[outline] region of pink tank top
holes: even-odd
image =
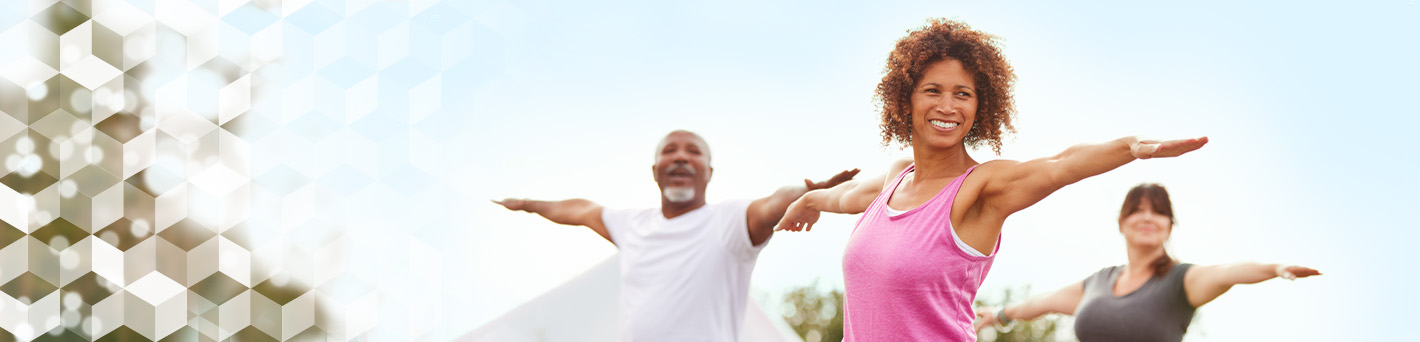
[[[950,221],[952,205],[966,177],[974,170],[975,166],[956,178],[938,194],[917,208],[892,216],[886,212],[887,202],[906,175],[914,170],[915,164],[903,171],[892,185],[881,193],[861,216],[847,244],[843,261],[845,284],[845,310],[844,331],[845,341],[976,341],[976,335],[971,325],[975,318],[972,302],[990,268],[1000,244],[999,236],[994,250],[986,257],[971,256],[960,250],[954,241]]]

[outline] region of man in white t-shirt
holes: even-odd
[[[606,209],[588,200],[539,201],[524,199],[507,199],[495,202],[509,209],[536,213],[558,224],[586,226],[619,248],[621,268],[621,335],[625,341],[735,341],[738,337],[748,299],[749,280],[759,252],[766,244],[787,206],[809,190],[830,187],[851,179],[858,170],[845,171],[824,182],[787,186],[764,198],[706,204],[705,191],[713,170],[708,146],[702,138],[689,131],[678,130],[670,133],[660,142],[652,169],[654,178],[661,190],[661,208],[639,209]]]

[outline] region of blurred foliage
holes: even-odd
[[[1059,314],[1049,314],[1030,321],[1016,320],[1009,325],[983,328],[978,334],[978,342],[1013,342],[1036,341],[1057,341],[1056,333],[1058,328],[1064,324],[1071,324]],[[1005,288],[997,295],[978,295],[975,305],[978,308],[988,307],[995,308],[1018,303],[1029,298],[1030,290],[1028,285],[1020,290]]]
[[[837,289],[826,292],[821,291],[816,280],[814,284],[793,289],[785,297],[785,309],[783,315],[784,319],[805,342],[837,342],[843,340],[844,299],[843,292]]]
[[[795,332],[807,342],[837,342],[843,340],[843,321],[844,317],[843,292],[837,289],[822,292],[816,282],[811,285],[795,288],[788,292],[784,298],[785,308],[782,316]],[[978,342],[1056,341],[1058,327],[1069,322],[1061,316],[1052,314],[1030,321],[1016,321],[1005,327],[986,327],[979,333]],[[976,307],[998,307],[1006,303],[1016,303],[1029,297],[1029,286],[1021,290],[1005,289],[998,295],[989,295],[977,296]]]

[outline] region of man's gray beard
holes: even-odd
[[[669,201],[675,203],[682,203],[691,201],[695,198],[696,192],[694,188],[688,187],[668,187],[663,190],[663,196]]]

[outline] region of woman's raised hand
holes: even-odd
[[[1131,152],[1134,157],[1140,159],[1175,157],[1200,148],[1208,142],[1207,136],[1198,138],[1161,141],[1155,140],[1141,140],[1135,143],[1131,148]]]
[[[780,222],[776,225],[775,230],[800,231],[806,231],[810,230],[820,217],[821,211],[812,208],[805,202],[808,196],[804,196],[790,204]]]
[[[1278,277],[1289,280],[1294,280],[1298,278],[1303,278],[1322,274],[1319,271],[1306,267],[1291,265],[1281,265],[1276,268],[1276,273]]]

